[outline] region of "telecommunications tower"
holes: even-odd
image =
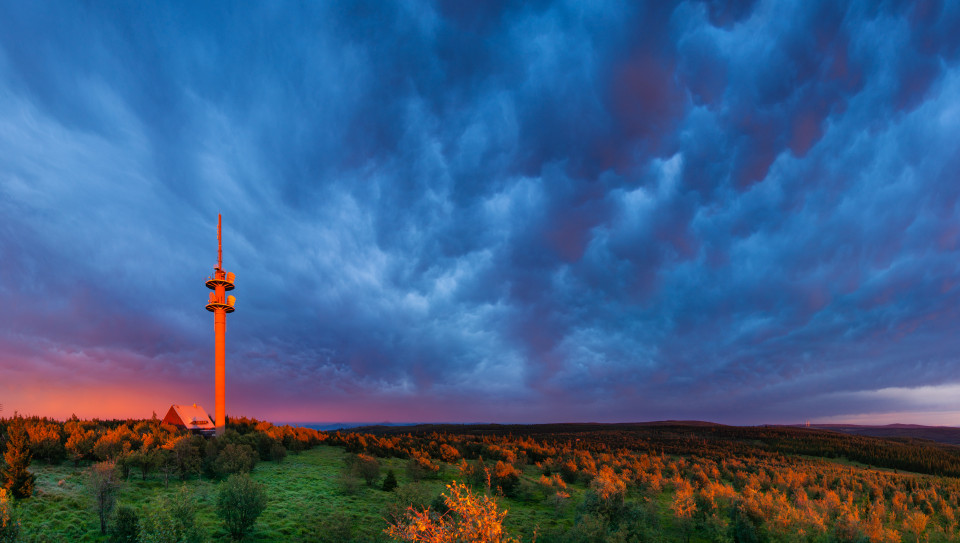
[[[235,296],[225,296],[225,292],[234,289],[235,274],[224,271],[222,263],[221,218],[218,213],[218,259],[213,276],[206,281],[206,286],[214,292],[210,293],[206,309],[214,313],[215,320],[215,432],[217,436],[223,435],[225,427],[225,341],[226,313],[234,312]]]

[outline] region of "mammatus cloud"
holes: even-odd
[[[291,7],[118,8],[12,5],[0,8],[0,388],[7,409],[55,415],[137,416],[175,401],[210,403],[212,343],[202,281],[214,263],[215,214],[223,212],[225,266],[237,274],[238,309],[228,326],[228,399],[234,412],[282,420],[636,420],[694,418],[743,423],[912,417],[941,421],[960,409],[947,393],[919,402],[926,390],[947,390],[956,383],[958,294],[960,78],[959,10],[949,4],[694,2],[665,4],[506,3],[478,8],[423,2],[399,6],[362,3]],[[89,399],[106,395],[128,399],[109,406]]]

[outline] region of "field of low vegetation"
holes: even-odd
[[[330,433],[245,419],[231,419],[222,438],[191,436],[154,418],[149,420],[93,421],[30,418],[0,419],[0,485],[0,541],[343,541],[706,542],[849,541],[853,542],[958,541],[960,448],[922,440],[873,438],[798,428],[772,427],[733,427],[705,424],[559,425],[439,425],[408,427],[374,427]]]

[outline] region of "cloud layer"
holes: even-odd
[[[612,421],[695,418],[734,423],[893,418],[923,412],[924,422],[947,423],[960,407],[949,393],[925,394],[957,386],[960,348],[960,181],[960,9],[951,3],[691,2],[676,3],[340,3],[300,6],[164,6],[0,5],[0,397],[5,410],[60,416],[146,416],[170,403],[212,403],[212,317],[204,311],[204,280],[215,262],[215,214],[224,215],[224,265],[237,274],[238,311],[228,318],[228,411],[275,420]]]

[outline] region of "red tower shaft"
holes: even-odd
[[[221,436],[225,429],[225,343],[226,313],[224,309],[219,308],[214,311],[215,321],[215,421],[216,435]],[[219,291],[223,287],[218,287]]]
[[[215,421],[216,435],[222,435],[225,428],[225,344],[226,314],[234,311],[234,296],[226,296],[225,292],[234,289],[234,274],[225,272],[222,266],[221,217],[218,213],[218,261],[212,277],[207,279],[206,286],[212,290],[205,309],[214,313],[215,319]]]

